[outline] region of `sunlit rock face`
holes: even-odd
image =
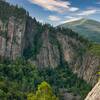
[[[36,58],[38,59],[36,61],[38,66],[43,67],[50,67],[54,68],[58,66],[60,61],[60,53],[58,47],[57,47],[53,45],[49,42],[49,33],[48,30],[44,31],[42,34],[42,38],[43,42],[41,49],[40,47],[40,52],[38,53]]]
[[[92,85],[93,87],[95,85],[98,80],[99,77],[98,74],[97,74],[100,69],[100,58],[96,56],[94,56],[94,55],[89,53],[85,53],[83,56],[83,57],[82,61],[81,59],[78,59],[78,62],[77,60],[75,65],[76,67],[75,67],[76,69],[73,71],[78,74],[78,76],[82,78]],[[82,64],[80,65],[80,62],[82,62]],[[81,67],[78,67],[78,69],[77,66],[79,66]]]
[[[24,19],[16,19],[13,15],[12,17],[8,17],[10,18],[4,22],[0,19],[0,56],[3,57],[14,59],[15,59],[20,56],[21,56],[22,48],[22,42],[25,30],[25,21],[22,20]]]
[[[100,57],[98,57],[92,54],[87,51],[82,54],[83,55],[79,54],[80,48],[84,48],[84,44],[83,46],[82,43],[80,41],[76,40],[73,38],[60,34],[59,36],[58,34],[58,39],[61,45],[63,54],[64,60],[67,61],[74,73],[77,73],[78,77],[82,78],[93,86],[95,85],[98,80],[98,76],[97,74],[100,69]]]
[[[85,99],[86,100],[100,100],[100,80],[89,93]]]

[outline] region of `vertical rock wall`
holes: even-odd
[[[0,56],[3,57],[13,59],[17,59],[15,58],[21,56],[23,48],[22,49],[23,42],[23,38],[25,31],[25,25],[26,27],[25,21],[21,20],[23,19],[18,19],[12,16],[13,17],[9,17],[8,21],[6,21],[6,25],[5,28],[1,28],[3,27],[5,23],[2,22],[2,20],[0,20],[0,34],[1,32],[0,39]]]

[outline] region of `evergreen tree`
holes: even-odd
[[[36,94],[29,93],[28,96],[28,100],[58,100],[58,98],[53,94],[51,86],[46,82],[45,81],[43,82],[38,86],[38,91],[37,89]]]

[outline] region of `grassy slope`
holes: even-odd
[[[90,47],[89,51],[93,54],[99,57],[100,57],[100,44],[94,44]]]
[[[92,41],[99,43],[100,43],[100,22],[99,22],[92,20],[86,19],[82,19],[77,21],[66,23],[59,26],[66,28],[70,28],[75,31],[79,33],[81,35],[87,38]]]

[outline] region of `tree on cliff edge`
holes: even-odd
[[[36,94],[32,93],[29,93],[27,99],[28,100],[58,100],[58,98],[53,94],[51,86],[46,82],[42,82],[39,86],[38,84],[38,91],[37,89]]]

